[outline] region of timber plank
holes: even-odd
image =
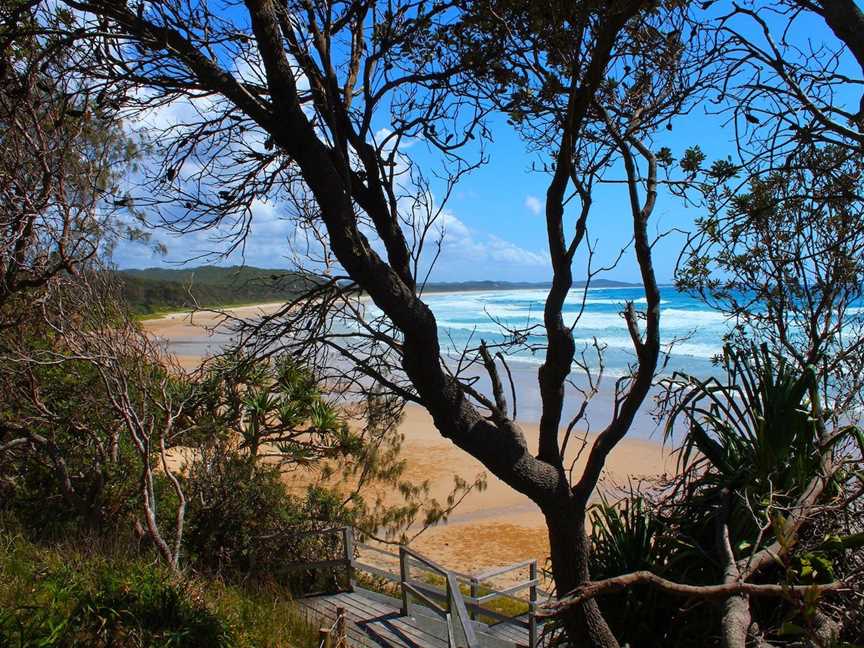
[[[360,594],[343,593],[334,595],[314,597],[298,600],[299,604],[311,611],[313,616],[329,625],[335,620],[337,606],[346,608],[349,639],[354,643],[364,646],[382,646],[402,648],[446,648],[446,642],[416,626],[412,618],[401,616],[399,609],[387,605],[379,601],[373,601]]]
[[[356,591],[309,597],[296,601],[306,614],[324,627],[329,627],[335,620],[337,606],[346,609],[348,638],[352,647],[369,648],[447,648],[447,624],[432,611],[416,605],[411,606],[411,616],[401,616],[400,600],[360,589]],[[528,630],[505,622],[486,627],[478,623],[481,643],[491,645],[528,646]],[[485,642],[482,635],[488,638]]]

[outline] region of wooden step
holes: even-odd
[[[400,600],[382,594],[361,589],[352,592],[314,596],[300,599],[296,602],[305,612],[308,618],[323,627],[330,627],[336,619],[336,608],[341,607],[346,609],[348,637],[351,647],[372,648],[390,647],[401,648],[448,648],[446,621],[432,609],[412,603],[409,608],[409,616],[402,616]],[[482,648],[513,648],[527,645],[527,631],[522,628],[500,624],[491,627],[479,622],[474,622],[475,631]]]

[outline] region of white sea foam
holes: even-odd
[[[663,324],[674,326],[682,326],[689,322],[690,326],[698,324],[699,325],[712,324],[722,326],[728,326],[729,319],[723,314],[715,311],[668,308],[661,310],[661,320]]]
[[[449,347],[451,336],[456,346],[465,342],[470,335],[484,336],[487,340],[506,335],[506,327],[517,328],[542,324],[544,302],[547,290],[517,290],[473,292],[425,295],[425,300],[436,316],[443,345]],[[639,288],[592,288],[584,302],[584,309],[579,313],[583,295],[580,290],[573,291],[567,300],[563,316],[565,324],[574,327],[574,336],[578,345],[590,344],[595,337],[607,347],[607,368],[611,374],[622,370],[632,359],[633,347],[621,311],[628,298],[639,306],[646,301]],[[730,330],[730,322],[723,314],[708,310],[702,304],[679,293],[671,292],[661,308],[661,336],[664,343],[676,338],[686,338],[674,345],[672,355],[683,360],[687,358],[703,363],[721,351],[723,335]],[[521,361],[534,364],[542,362],[542,355],[532,355],[526,352],[515,355]],[[538,343],[542,343],[543,329],[537,326],[534,333]]]

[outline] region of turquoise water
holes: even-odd
[[[545,336],[542,326],[543,305],[548,291],[540,289],[483,291],[481,292],[431,293],[423,296],[438,321],[440,343],[453,369],[463,349],[478,346],[482,338],[488,344],[504,343],[508,337],[507,329],[523,329],[537,325],[524,345],[508,349],[506,353],[517,396],[519,422],[538,422],[541,414],[541,401],[537,380],[537,369],[543,360]],[[597,386],[598,391],[587,407],[586,418],[579,425],[579,429],[600,430],[609,422],[613,414],[616,378],[628,374],[636,358],[624,320],[621,314],[628,300],[644,308],[646,301],[640,288],[573,289],[562,310],[565,323],[572,326],[578,352],[592,346],[595,339],[603,348],[603,378]],[[661,358],[660,375],[680,371],[703,378],[719,373],[711,359],[721,353],[724,336],[732,326],[725,316],[708,308],[695,299],[670,287],[661,289],[661,340],[669,359]],[[641,438],[657,438],[663,425],[656,419],[655,402],[657,390],[653,390],[635,418],[632,433]],[[581,390],[589,386],[584,372],[575,366],[565,389],[564,424],[580,409],[583,399]],[[486,373],[476,366],[463,374],[463,378],[476,378],[475,388],[489,396],[490,386]],[[596,381],[599,364],[595,353],[589,351],[585,357]],[[369,315],[377,314],[377,309],[371,306]]]
[[[502,327],[522,328],[541,324],[546,290],[521,290],[425,294],[423,298],[437,316],[441,345],[452,368],[464,347],[476,347],[482,338],[489,344],[503,342],[507,336]],[[638,309],[645,304],[644,296],[638,288],[599,288],[587,291],[573,290],[564,308],[565,323],[572,325],[578,348],[585,348],[595,338],[604,346],[605,379],[599,384],[599,391],[587,409],[588,418],[579,429],[599,430],[609,421],[613,411],[615,377],[628,374],[628,366],[636,360],[621,312],[627,301],[633,301]],[[708,309],[693,298],[667,287],[661,289],[661,334],[664,346],[677,339],[671,350],[669,361],[660,371],[668,374],[676,369],[704,378],[718,371],[711,364],[711,357],[721,352],[724,334],[731,328],[723,315]],[[543,349],[533,352],[525,347],[508,350],[508,362],[517,395],[519,421],[536,422],[540,419],[541,404],[536,371],[543,359]],[[201,334],[169,341],[170,350],[183,355],[206,355],[218,352],[230,343],[231,332],[221,330],[210,336]],[[586,387],[585,375],[575,367],[565,391],[564,422],[580,408],[582,397],[577,387]],[[647,438],[658,435],[658,425],[652,416],[653,398],[649,397],[637,416],[632,433]],[[476,378],[475,388],[489,395],[488,377],[475,366],[465,375]],[[541,326],[526,340],[531,345],[542,346],[545,339]],[[379,314],[373,304],[367,302],[367,319]],[[587,357],[596,373],[596,357],[588,353]],[[584,296],[584,309],[577,320]]]

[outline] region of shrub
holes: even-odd
[[[663,517],[661,507],[642,492],[633,491],[612,504],[605,495],[589,511],[591,549],[589,567],[591,578],[598,580],[643,570],[674,579],[682,578],[681,564],[692,556],[692,549],[677,535],[680,530]],[[689,619],[681,609],[681,599],[663,593],[648,585],[636,585],[616,594],[599,598],[606,619],[621,642],[634,646],[701,646],[707,629],[708,633],[718,619],[711,611],[701,610]],[[677,616],[682,622],[672,624],[669,620]]]
[[[137,481],[133,478],[140,473],[140,464],[126,435],[115,435],[120,423],[110,407],[96,371],[83,362],[72,361],[62,366],[43,366],[25,370],[6,362],[0,372],[0,388],[12,397],[0,414],[0,428],[4,422],[13,429],[21,425],[32,438],[38,439],[3,454],[0,458],[0,478],[7,486],[0,507],[10,511],[35,535],[60,537],[76,529],[115,531],[121,521],[128,523],[129,515],[136,505]],[[22,393],[31,388],[37,397],[29,398]]]
[[[0,645],[20,648],[85,646],[205,648],[223,646],[289,648],[316,645],[314,630],[302,620],[285,590],[273,587],[250,592],[245,589],[199,578],[178,579],[158,563],[106,548],[98,540],[83,554],[85,542],[48,548],[30,543],[20,535],[0,534]]]
[[[297,583],[285,565],[293,562],[324,560],[329,556],[335,558],[341,549],[336,537],[322,536],[307,536],[305,532],[349,522],[348,515],[341,503],[327,493],[311,489],[305,499],[290,495],[281,480],[281,473],[277,467],[252,460],[247,456],[222,449],[203,450],[200,458],[192,463],[183,486],[189,501],[186,524],[185,543],[188,557],[197,568],[231,578],[276,579],[283,583]]]

